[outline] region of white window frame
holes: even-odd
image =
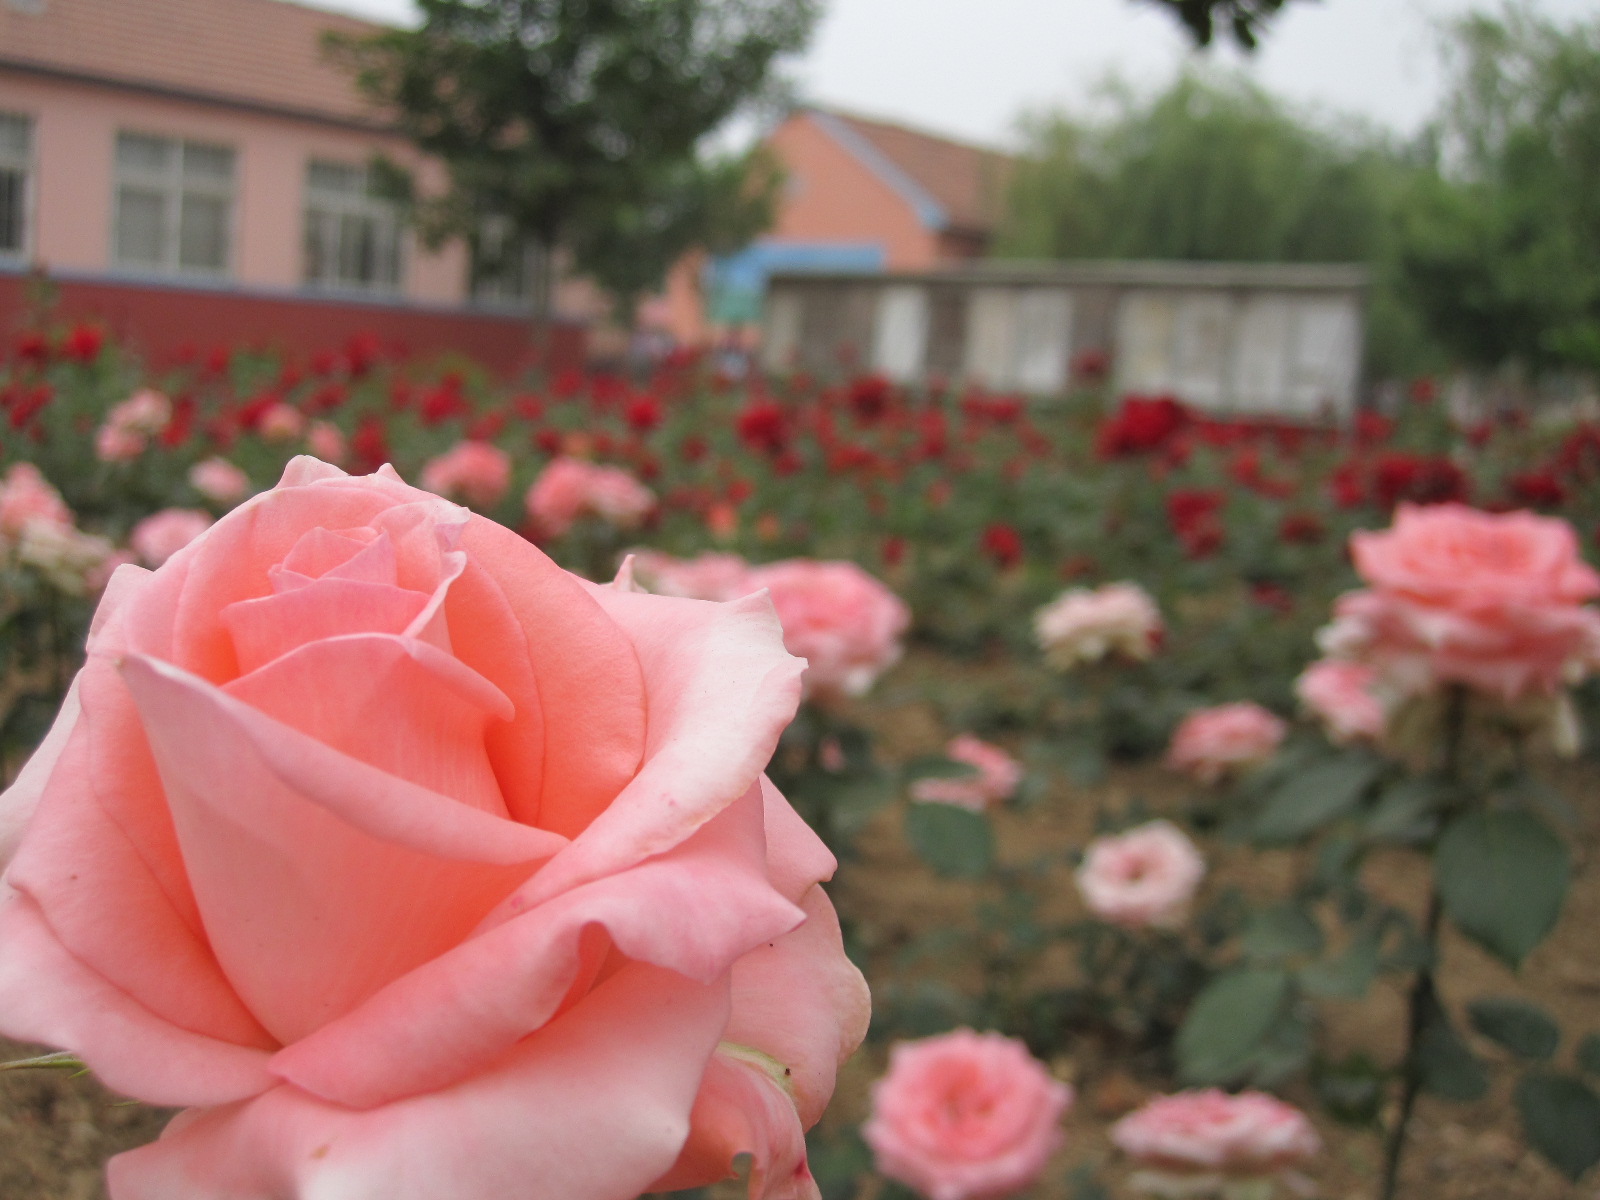
[[[328,158],[312,158],[307,164],[303,214],[302,281],[307,290],[393,296],[402,292],[406,273],[405,244],[402,215],[397,204],[373,193],[372,174],[368,167]],[[364,281],[341,274],[345,221],[372,221],[376,269],[372,278]],[[321,221],[332,234],[332,247],[324,253],[333,270],[314,274],[311,247],[315,223]],[[317,182],[318,167],[346,172],[358,185],[347,188],[333,188]]]
[[[208,279],[228,279],[233,272],[239,154],[236,147],[226,143],[150,132],[138,129],[119,129],[114,143],[111,224],[111,264],[117,271]],[[162,251],[157,261],[127,257],[121,243],[121,206],[124,187],[160,192],[163,202]],[[215,265],[182,264],[184,199],[189,196],[223,202],[222,263]],[[145,169],[124,164],[120,150],[124,138],[163,143],[168,147],[166,164],[159,168]],[[185,170],[185,160],[191,147],[198,151],[221,151],[228,156],[227,179],[191,174]]]
[[[0,110],[0,120],[13,120],[21,123],[23,130],[23,145],[20,154],[13,154],[0,147],[0,170],[15,171],[21,175],[21,234],[18,245],[10,249],[0,246],[0,264],[19,264],[27,261],[31,253],[34,231],[34,183],[36,176],[35,161],[37,152],[36,123],[30,114]]]

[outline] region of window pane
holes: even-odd
[[[182,203],[179,242],[179,267],[185,269],[221,270],[226,267],[229,208],[227,201],[209,196],[185,194]]]
[[[336,224],[330,214],[309,209],[306,215],[305,278],[307,282],[316,283],[332,282],[334,278],[334,258],[337,242]]]
[[[370,284],[376,280],[376,239],[372,219],[346,214],[340,221],[340,252],[339,275],[341,282],[353,284]]]
[[[117,192],[116,257],[122,263],[152,266],[162,265],[165,255],[165,198],[161,192],[122,185]]]
[[[0,254],[19,254],[23,247],[23,232],[25,177],[21,171],[0,168]]]
[[[314,190],[342,195],[359,196],[365,195],[365,170],[360,167],[312,160],[309,167],[308,184]]]
[[[120,169],[146,173],[163,172],[170,167],[175,146],[170,140],[135,134],[121,133],[117,137],[116,162]]]
[[[0,113],[0,159],[18,165],[25,164],[29,153],[29,121],[25,117],[9,114]]]
[[[183,150],[183,172],[186,178],[227,183],[232,180],[234,153],[229,147],[190,142],[185,142]]]

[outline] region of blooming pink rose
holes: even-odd
[[[734,554],[706,552],[689,559],[681,559],[653,550],[632,551],[633,572],[648,589],[656,594],[719,601],[737,598],[754,590],[747,581],[752,567],[741,557]]]
[[[83,668],[52,730],[0,805],[0,1033],[75,1050],[112,1089],[152,1104],[187,1108],[159,1141],[115,1158],[108,1169],[113,1200],[475,1200],[533,1192],[569,1200],[621,1200],[730,1177],[734,1155],[751,1154],[755,1196],[815,1197],[802,1135],[827,1103],[838,1063],[863,1036],[868,1000],[820,885],[835,861],[761,773],[799,699],[799,672],[764,596],[718,606],[587,585],[513,533],[382,471],[363,478],[299,457],[276,488],[249,499],[157,570],[120,569],[100,603]]]
[[[1318,637],[1324,649],[1335,656],[1365,662],[1379,670],[1388,689],[1401,694],[1422,692],[1440,684],[1460,684],[1510,701],[1535,693],[1549,695],[1591,673],[1600,662],[1600,613],[1583,605],[1600,594],[1600,577],[1580,559],[1575,532],[1565,521],[1524,512],[1489,514],[1454,504],[1423,507],[1402,505],[1390,530],[1352,535],[1354,564],[1371,589],[1346,595],[1335,604],[1335,622]]]
[[[259,420],[258,431],[265,440],[275,442],[287,442],[297,440],[306,429],[306,418],[300,410],[286,403],[279,402],[268,407]]]
[[[1109,1134],[1114,1144],[1137,1163],[1155,1173],[1155,1191],[1164,1177],[1173,1180],[1175,1194],[1185,1181],[1192,1188],[1203,1179],[1220,1182],[1274,1176],[1315,1156],[1322,1147],[1317,1133],[1301,1111],[1269,1095],[1253,1091],[1233,1095],[1214,1089],[1183,1092],[1155,1099],[1116,1123]]]
[[[1035,634],[1050,666],[1065,671],[1080,662],[1094,662],[1114,653],[1136,660],[1148,659],[1158,644],[1164,627],[1159,610],[1150,596],[1135,583],[1115,583],[1095,589],[1070,589],[1036,613],[1034,620]]]
[[[920,802],[948,803],[978,812],[1012,797],[1021,781],[1023,773],[1022,765],[1000,748],[967,733],[951,739],[945,750],[946,758],[975,768],[976,775],[957,778],[925,778],[914,781],[910,790],[912,798]]]
[[[1168,765],[1211,784],[1230,772],[1264,762],[1273,755],[1287,733],[1287,723],[1253,702],[1237,702],[1196,711],[1183,720],[1174,734],[1168,754]]]
[[[1088,908],[1103,921],[1129,928],[1173,928],[1182,923],[1205,872],[1205,863],[1189,838],[1168,820],[1154,820],[1118,835],[1094,839],[1074,877]]]
[[[620,468],[599,466],[577,458],[559,457],[548,464],[528,490],[525,499],[526,510],[546,535],[555,536],[565,533],[580,516],[592,515],[623,528],[635,528],[653,509],[656,501],[653,493]]]
[[[97,458],[105,462],[121,462],[133,460],[145,451],[149,437],[161,433],[171,421],[172,408],[170,400],[163,394],[150,389],[142,389],[111,409],[97,431],[95,445]]]
[[[144,451],[148,443],[146,436],[136,431],[106,423],[97,430],[95,441],[95,453],[98,460],[109,463],[126,462],[138,458]]]
[[[1374,690],[1379,678],[1376,669],[1364,664],[1325,658],[1310,665],[1296,681],[1295,692],[1302,703],[1322,724],[1333,742],[1341,744],[1363,739],[1376,740],[1383,736],[1387,720],[1384,706]]]
[[[753,588],[768,588],[784,630],[785,643],[791,653],[808,661],[804,684],[807,696],[824,702],[866,693],[880,674],[898,660],[903,650],[900,641],[910,623],[910,610],[893,592],[853,563],[792,559],[752,569],[747,583]]]
[[[482,441],[464,440],[445,453],[430,460],[423,468],[421,483],[424,488],[445,496],[458,497],[480,509],[493,507],[504,497],[510,485],[511,463],[509,455],[498,447]]]
[[[346,442],[343,434],[339,428],[330,422],[321,420],[311,421],[306,436],[307,446],[313,456],[330,463],[340,463],[344,460],[346,452]]]
[[[188,479],[192,487],[207,499],[222,505],[230,505],[242,499],[249,493],[251,485],[249,478],[241,469],[224,458],[213,457],[195,464],[188,473]]]
[[[0,546],[18,541],[29,524],[40,523],[62,528],[71,528],[74,524],[73,515],[58,491],[48,482],[35,465],[19,461],[9,468],[0,484]]]
[[[872,1114],[860,1132],[874,1153],[878,1172],[907,1185],[932,1200],[994,1200],[1019,1193],[1035,1182],[1064,1138],[1058,1124],[1074,1099],[1071,1087],[1054,1079],[1021,1042],[997,1034],[961,1029],[939,1036],[894,1045],[888,1073],[872,1087]]]
[[[138,522],[130,533],[129,544],[142,561],[153,567],[162,565],[175,553],[205,533],[213,523],[211,514],[191,509],[168,508]]]

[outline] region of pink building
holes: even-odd
[[[705,341],[715,327],[754,323],[766,274],[775,270],[856,270],[921,271],[984,256],[999,222],[1012,160],[1002,153],[890,123],[819,108],[801,108],[789,116],[765,141],[786,174],[774,228],[742,253],[707,267],[703,262],[687,263],[673,275],[665,298],[651,309],[650,317],[684,341]]]
[[[410,232],[397,205],[377,193],[370,165],[379,154],[409,171],[421,189],[440,184],[443,168],[424,159],[368,104],[323,50],[324,31],[361,35],[378,29],[366,22],[278,0],[0,0],[0,329],[18,323],[28,275],[43,272],[57,285],[63,316],[91,316],[138,340],[158,358],[187,346],[282,341],[303,349],[336,344],[355,332],[371,332],[420,353],[455,347],[506,367],[527,357],[526,257],[508,254],[474,265],[462,243],[429,252]]]

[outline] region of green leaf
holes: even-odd
[[[1576,1054],[1577,1065],[1584,1071],[1593,1075],[1600,1076],[1600,1033],[1591,1033],[1580,1042]]]
[[[1288,1007],[1250,1059],[1249,1082],[1253,1087],[1276,1088],[1305,1069],[1311,1061],[1314,1049],[1314,1029],[1306,1017]]]
[[[1382,790],[1366,821],[1366,833],[1375,840],[1413,844],[1426,839],[1435,831],[1437,811],[1445,798],[1443,791],[1432,781],[1419,779],[1403,779],[1393,785]]]
[[[1342,953],[1332,958],[1310,964],[1300,971],[1298,979],[1302,988],[1313,995],[1330,998],[1357,998],[1364,996],[1379,971],[1382,935],[1380,930],[1365,930],[1357,935]]]
[[[983,875],[989,868],[993,855],[993,833],[986,818],[982,815],[953,805],[933,803],[914,803],[908,807],[905,822],[905,832],[912,847],[925,863],[941,875],[956,877],[975,877]]]
[[[1570,857],[1566,845],[1538,819],[1525,812],[1474,812],[1455,819],[1446,829],[1436,849],[1434,859],[1435,883],[1445,911],[1462,931],[1515,968],[1547,934],[1559,916],[1570,881]]]
[[[908,783],[923,779],[959,779],[972,778],[978,775],[978,769],[970,764],[938,755],[928,755],[912,759],[902,769],[903,778]]]
[[[1489,1076],[1484,1064],[1467,1046],[1436,999],[1431,998],[1425,1011],[1415,1053],[1422,1089],[1442,1098],[1460,1102],[1471,1102],[1482,1097],[1489,1086]]]
[[[1238,1078],[1247,1070],[1252,1057],[1280,1019],[1289,1001],[1291,989],[1289,973],[1281,969],[1251,966],[1233,969],[1213,979],[1197,996],[1177,1034],[1175,1044],[1180,1076],[1186,1082],[1202,1084],[1225,1083]]]
[[[1381,768],[1379,763],[1368,757],[1351,755],[1323,762],[1287,780],[1275,790],[1255,820],[1253,832],[1256,839],[1265,842],[1292,842],[1304,837],[1326,824],[1353,811]]]
[[[1271,962],[1299,956],[1314,956],[1321,951],[1324,941],[1322,931],[1310,914],[1300,907],[1292,904],[1280,904],[1253,914],[1241,937],[1241,949],[1247,957],[1260,962]]]
[[[1591,1167],[1600,1161],[1600,1097],[1581,1080],[1569,1076],[1535,1072],[1522,1077],[1515,1090],[1515,1101],[1528,1140],[1545,1158],[1575,1182]]]
[[[1544,1061],[1552,1057],[1560,1042],[1559,1026],[1542,1008],[1521,1000],[1503,997],[1485,997],[1468,1003],[1467,1010],[1472,1026],[1481,1034],[1524,1059]]]

